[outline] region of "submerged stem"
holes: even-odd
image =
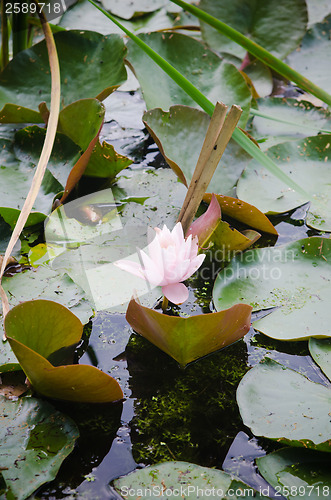
[[[162,309],[163,313],[165,313],[167,309],[169,303],[168,299],[164,296],[163,298],[162,305]]]

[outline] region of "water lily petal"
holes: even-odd
[[[189,292],[186,286],[182,283],[177,283],[175,284],[170,284],[162,287],[162,292],[167,299],[171,302],[175,304],[180,304],[186,301],[189,295]]]
[[[145,279],[141,266],[137,263],[132,261],[126,260],[125,260],[114,261],[114,265],[119,268],[132,274],[143,279]]]
[[[199,268],[202,264],[206,256],[202,254],[198,255],[194,258],[194,259],[190,261],[190,265],[188,270],[186,274],[182,277],[182,281],[184,281],[195,273]]]

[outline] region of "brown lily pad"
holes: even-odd
[[[251,313],[252,307],[245,304],[237,304],[226,310],[215,313],[194,316],[187,318],[171,316],[166,315],[140,305],[133,298],[129,304],[126,316],[127,320],[134,330],[179,362],[183,366],[202,357],[225,347],[237,341],[247,333],[250,327]]]

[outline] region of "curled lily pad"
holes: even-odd
[[[331,254],[331,240],[317,237],[313,237],[297,241],[283,246],[250,250],[234,258],[228,267],[221,271],[216,280],[213,291],[213,300],[218,311],[239,302],[249,304],[256,310],[275,308],[268,315],[253,323],[254,328],[273,338],[281,340],[292,340],[305,339],[311,337],[331,337],[329,314],[331,268],[330,264]]]
[[[136,499],[147,500],[150,496],[149,492],[153,492],[156,498],[166,493],[167,497],[174,496],[180,496],[183,498],[206,496],[216,496],[220,499],[230,498],[228,494],[235,498],[268,498],[255,491],[247,485],[238,480],[231,475],[220,470],[209,468],[186,462],[174,461],[160,464],[136,470],[128,475],[115,480],[114,483],[116,489],[124,499]],[[232,496],[235,491],[236,497]]]
[[[331,382],[331,339],[323,339],[309,338],[309,349],[312,356],[315,361],[320,367]]]
[[[0,406],[1,410],[0,421],[0,446],[1,464],[0,473],[6,484],[6,498],[14,498],[18,500],[23,500],[31,495],[41,485],[54,479],[64,459],[70,454],[74,447],[75,441],[80,435],[74,422],[68,417],[53,408],[50,404],[45,401],[34,398],[23,398],[18,401],[9,401],[0,396]]]
[[[254,206],[239,199],[227,196],[217,194],[216,197],[223,214],[228,216],[235,220],[259,231],[275,235],[278,234],[276,230],[268,218],[259,210]],[[209,204],[212,196],[210,193],[206,193],[202,199]]]
[[[65,14],[61,17],[60,25],[66,29],[89,30],[107,35],[110,33],[123,34],[122,30],[112,23],[87,0],[81,0],[78,4],[67,10]],[[171,28],[174,23],[172,16],[170,16],[164,7],[158,10],[129,20],[120,19],[120,22],[128,28],[132,33],[148,32]],[[120,1],[117,6],[120,8]]]
[[[145,124],[166,160],[182,182],[188,186],[191,180],[206,134],[210,121],[210,116],[204,112],[188,106],[174,105],[166,112],[159,108],[150,110],[144,114],[143,119]],[[244,150],[231,139],[207,189],[209,191],[220,194],[233,194],[233,190],[242,172],[250,158]]]
[[[328,496],[331,489],[330,471],[331,463],[330,456],[310,450],[306,450],[291,448],[284,448],[257,459],[258,470],[261,474],[272,486],[289,500],[297,500],[298,496],[302,497],[306,496],[313,500],[319,500],[324,493]]]
[[[213,0],[201,0],[200,8],[253,40],[278,57],[282,58],[296,48],[305,33],[307,20],[307,9],[305,0],[267,0],[269,1],[259,0],[252,2],[248,0],[235,0],[230,3],[217,2]],[[245,49],[220,33],[215,29],[201,22],[202,36],[212,48],[223,52],[227,52],[243,58],[245,54]]]
[[[234,306],[228,310],[185,318],[165,315],[143,306],[132,299],[127,310],[126,318],[133,329],[172,357],[183,366],[199,358],[229,345],[243,337],[248,331],[250,327],[251,307],[243,304]]]
[[[13,142],[5,139],[1,140],[2,145],[1,156],[0,182],[2,187],[2,193],[0,203],[0,215],[11,227],[15,225],[29,190],[45,137],[45,129],[35,126],[19,130],[16,134]],[[41,222],[51,210],[53,199],[63,188],[70,171],[80,156],[80,148],[67,137],[58,133],[56,137],[51,157],[38,195],[28,219],[26,225],[30,226]]]
[[[60,31],[54,35],[60,64],[61,78],[61,102],[63,106],[82,98],[95,97],[102,100],[117,88],[126,78],[126,72],[123,61],[126,49],[122,40],[118,35],[110,35],[105,37],[95,32],[69,31]],[[2,110],[0,114],[2,122],[6,124],[9,120],[20,121],[19,115],[21,107],[29,108],[37,112],[39,104],[44,100],[49,107],[50,99],[50,75],[47,51],[45,41],[42,41],[29,49],[19,52],[9,63],[0,75],[0,106]],[[13,105],[16,105],[17,120],[13,114]],[[23,109],[24,114],[27,110]]]
[[[5,318],[5,331],[9,342],[21,366],[34,389],[41,394],[51,398],[82,402],[101,403],[116,401],[123,398],[123,393],[117,381],[105,373],[90,365],[76,365],[54,366],[45,358],[56,359],[57,364],[66,360],[69,348],[75,347],[80,339],[82,331],[82,323],[68,309],[61,305],[51,301],[38,300],[25,302],[11,309]]]
[[[164,33],[152,33],[138,36],[148,45],[171,64],[209,99],[215,104],[221,98],[223,103],[231,105],[236,102],[243,110],[239,124],[245,126],[248,116],[252,97],[244,78],[233,65],[222,60],[222,58],[209,49],[205,45],[190,37],[175,33],[170,34]],[[159,107],[166,111],[174,104],[182,104],[196,107],[196,102],[154,63],[134,42],[130,41],[128,45],[128,61],[133,68],[141,86],[145,101],[148,109]]]
[[[331,401],[331,386],[325,386],[311,381],[304,376],[270,359],[266,359],[248,372],[241,381],[237,390],[237,400],[243,421],[252,431],[256,435],[287,442],[293,446],[301,446],[331,452],[331,423],[329,414]]]
[[[296,141],[287,142],[272,147],[266,152],[280,168],[302,186],[311,196],[311,202],[307,217],[307,225],[316,229],[324,231],[331,231],[331,199],[329,185],[331,181],[331,135],[319,135],[314,137],[309,137]],[[282,213],[295,208],[309,201],[279,181],[253,161],[243,173],[238,183],[237,192],[239,198],[254,205],[264,213]]]

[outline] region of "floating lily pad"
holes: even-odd
[[[276,144],[305,137],[309,135],[316,135],[321,131],[329,131],[331,134],[331,113],[326,109],[313,106],[310,102],[303,101],[299,102],[295,99],[267,98],[269,99],[258,99],[258,112],[267,115],[270,119],[255,115],[252,126],[249,131],[259,142],[260,147],[264,150]]]
[[[322,231],[331,231],[331,196],[329,186],[331,182],[331,135],[321,135],[314,137],[310,137],[297,141],[288,142],[274,146],[267,151],[268,156],[290,177],[311,195],[311,202],[307,217],[307,225]],[[286,186],[253,160],[244,172],[238,182],[237,193],[239,198],[254,205],[262,212],[272,214],[286,212],[310,201]]]
[[[60,63],[61,79],[61,102],[63,107],[81,98],[96,97],[101,101],[126,80],[126,72],[123,61],[126,51],[123,41],[118,35],[111,35],[104,37],[98,33],[77,31],[60,31],[54,35]],[[7,107],[9,102],[10,120],[13,120],[13,105],[16,105],[18,118],[13,121],[21,121],[19,108],[24,107],[37,111],[39,103],[45,101],[49,107],[51,90],[49,65],[45,40],[17,54],[9,63],[0,75],[0,107],[4,107],[0,113],[2,122],[8,122]],[[24,118],[26,120],[26,112],[23,108]]]
[[[287,500],[297,500],[298,496],[305,497],[315,500],[320,500],[321,496],[328,496],[331,489],[331,482],[330,473],[331,463],[330,456],[310,450],[298,450],[294,448],[285,448],[256,459],[259,471],[262,475],[276,490],[279,494],[286,495]]]
[[[305,33],[307,20],[307,8],[304,0],[260,0],[253,2],[249,0],[235,0],[230,3],[216,2],[212,0],[201,0],[199,7],[254,41],[281,59],[295,49]],[[222,52],[228,52],[242,58],[246,53],[245,49],[220,33],[214,28],[201,22],[202,36],[212,48]]]
[[[60,25],[67,29],[92,30],[107,36],[110,33],[115,33],[123,36],[122,30],[108,19],[107,17],[98,10],[87,0],[82,0],[76,5],[67,11],[61,18]],[[148,32],[171,28],[174,23],[172,17],[169,15],[164,7],[154,12],[134,18],[130,21],[121,19],[118,20],[133,33]],[[120,6],[120,2],[117,4]]]
[[[310,338],[309,341],[309,349],[312,356],[315,361],[321,368],[325,374],[331,382],[331,339],[322,339]]]
[[[244,78],[232,64],[225,62],[216,54],[198,41],[190,37],[175,33],[170,34],[164,33],[152,33],[150,34],[139,35],[142,40],[170,63],[208,98],[214,103],[221,99],[225,104],[231,105],[235,103],[241,106],[243,112],[239,123],[243,127],[247,122],[252,97]],[[173,105],[182,104],[197,107],[195,101],[183,90],[131,40],[128,44],[128,61],[133,68],[141,86],[145,101],[148,109],[159,107],[166,111]]]
[[[21,302],[32,299],[41,299],[51,300],[64,305],[74,312],[84,324],[88,322],[93,313],[91,306],[87,299],[86,295],[80,287],[74,283],[68,275],[63,273],[58,273],[48,267],[41,266],[36,270],[26,271],[15,275],[9,278],[3,277],[3,286],[9,300],[10,307],[14,307]],[[11,371],[21,369],[8,341],[1,341],[0,346],[0,372]],[[2,320],[0,323],[0,336],[3,336]]]
[[[254,86],[255,93],[257,94],[256,97],[263,97],[268,96],[271,94],[273,87],[273,80],[271,70],[264,64],[260,60],[255,60],[243,69],[244,72],[249,78]]]
[[[214,313],[194,316],[187,318],[171,316],[166,315],[140,305],[135,300],[131,300],[127,310],[126,319],[135,331],[143,336],[184,366],[197,359],[227,346],[242,338],[248,331],[250,327],[251,307],[246,305],[238,304],[227,310]]]
[[[234,498],[268,498],[261,495],[245,484],[235,478],[231,475],[219,470],[205,467],[186,462],[175,461],[173,462],[167,462],[137,470],[128,475],[115,480],[114,483],[116,489],[124,499],[136,499],[147,500],[151,496],[147,493],[152,491],[156,497],[165,493],[167,497],[176,496],[180,496],[187,498],[192,494],[198,499],[200,495],[211,496],[214,491],[219,499],[227,499],[229,493]],[[236,496],[233,496],[233,492],[236,492]]]
[[[34,390],[47,397],[72,401],[95,403],[100,403],[116,401],[123,398],[123,393],[117,381],[105,373],[90,365],[79,365],[67,364],[63,366],[54,366],[45,358],[56,360],[56,364],[60,364],[67,360],[68,354],[73,351],[80,339],[82,332],[82,325],[78,318],[65,307],[52,301],[39,300],[25,302],[11,309],[5,317],[4,326],[8,340],[19,362]]]
[[[144,122],[164,157],[181,181],[188,186],[191,180],[206,134],[210,121],[210,116],[204,112],[188,106],[177,105],[170,108],[168,113],[159,108],[146,112],[143,117]],[[233,189],[250,158],[243,149],[231,140],[228,145],[220,161],[207,190],[219,194],[233,194]]]
[[[33,398],[23,398],[18,401],[9,401],[0,396],[1,415],[0,420],[0,445],[1,467],[6,468],[0,472],[6,484],[6,498],[14,498],[18,500],[23,500],[31,495],[41,485],[54,479],[64,459],[70,454],[74,447],[75,441],[80,435],[74,422],[68,417],[56,410],[47,402]]]
[[[37,166],[45,139],[46,130],[37,126],[30,126],[16,132],[13,146],[13,150],[16,157],[21,163],[19,167],[21,171],[26,172],[28,167],[30,167],[30,172],[34,175],[34,168]],[[56,137],[51,156],[47,165],[48,170],[61,186],[65,186],[69,173],[74,165],[80,157],[80,148],[69,138],[65,135],[58,133]],[[31,184],[32,178],[31,173],[27,181]],[[24,198],[26,198],[29,189],[26,189]],[[50,192],[54,195],[54,189]],[[44,195],[50,194],[45,191]]]
[[[308,31],[303,39],[299,50],[294,50],[288,57],[288,64],[307,78],[311,80],[317,85],[327,92],[331,92],[330,76],[329,71],[331,63],[331,42],[330,38],[331,20],[331,16],[329,16],[322,22],[314,25]]]
[[[11,308],[12,307],[27,300],[38,299],[52,300],[69,308],[84,324],[88,322],[93,313],[91,306],[88,302],[82,289],[74,283],[68,275],[62,273],[58,273],[46,266],[41,266],[37,269],[24,271],[9,278],[5,277],[2,279],[3,286],[7,294]]]
[[[293,446],[301,446],[331,452],[331,423],[329,414],[331,402],[331,386],[325,386],[311,381],[304,376],[270,359],[267,359],[253,368],[244,376],[237,389],[237,399],[240,411],[244,424],[248,426],[256,436],[262,436],[287,442]]]
[[[331,240],[317,237],[300,240],[283,246],[249,250],[233,259],[228,267],[223,270],[216,279],[213,291],[213,300],[217,311],[227,308],[239,302],[249,304],[256,310],[277,308],[261,319],[253,323],[253,327],[272,338],[283,340],[291,340],[306,339],[310,337],[331,337],[331,331],[328,306],[330,302],[331,292],[329,284],[331,277],[330,261],[331,257]]]
[[[105,9],[109,11],[113,14],[120,17],[125,19],[129,19],[153,12],[159,9],[167,4],[169,0],[121,0],[120,2],[117,0],[102,0],[102,3]]]

